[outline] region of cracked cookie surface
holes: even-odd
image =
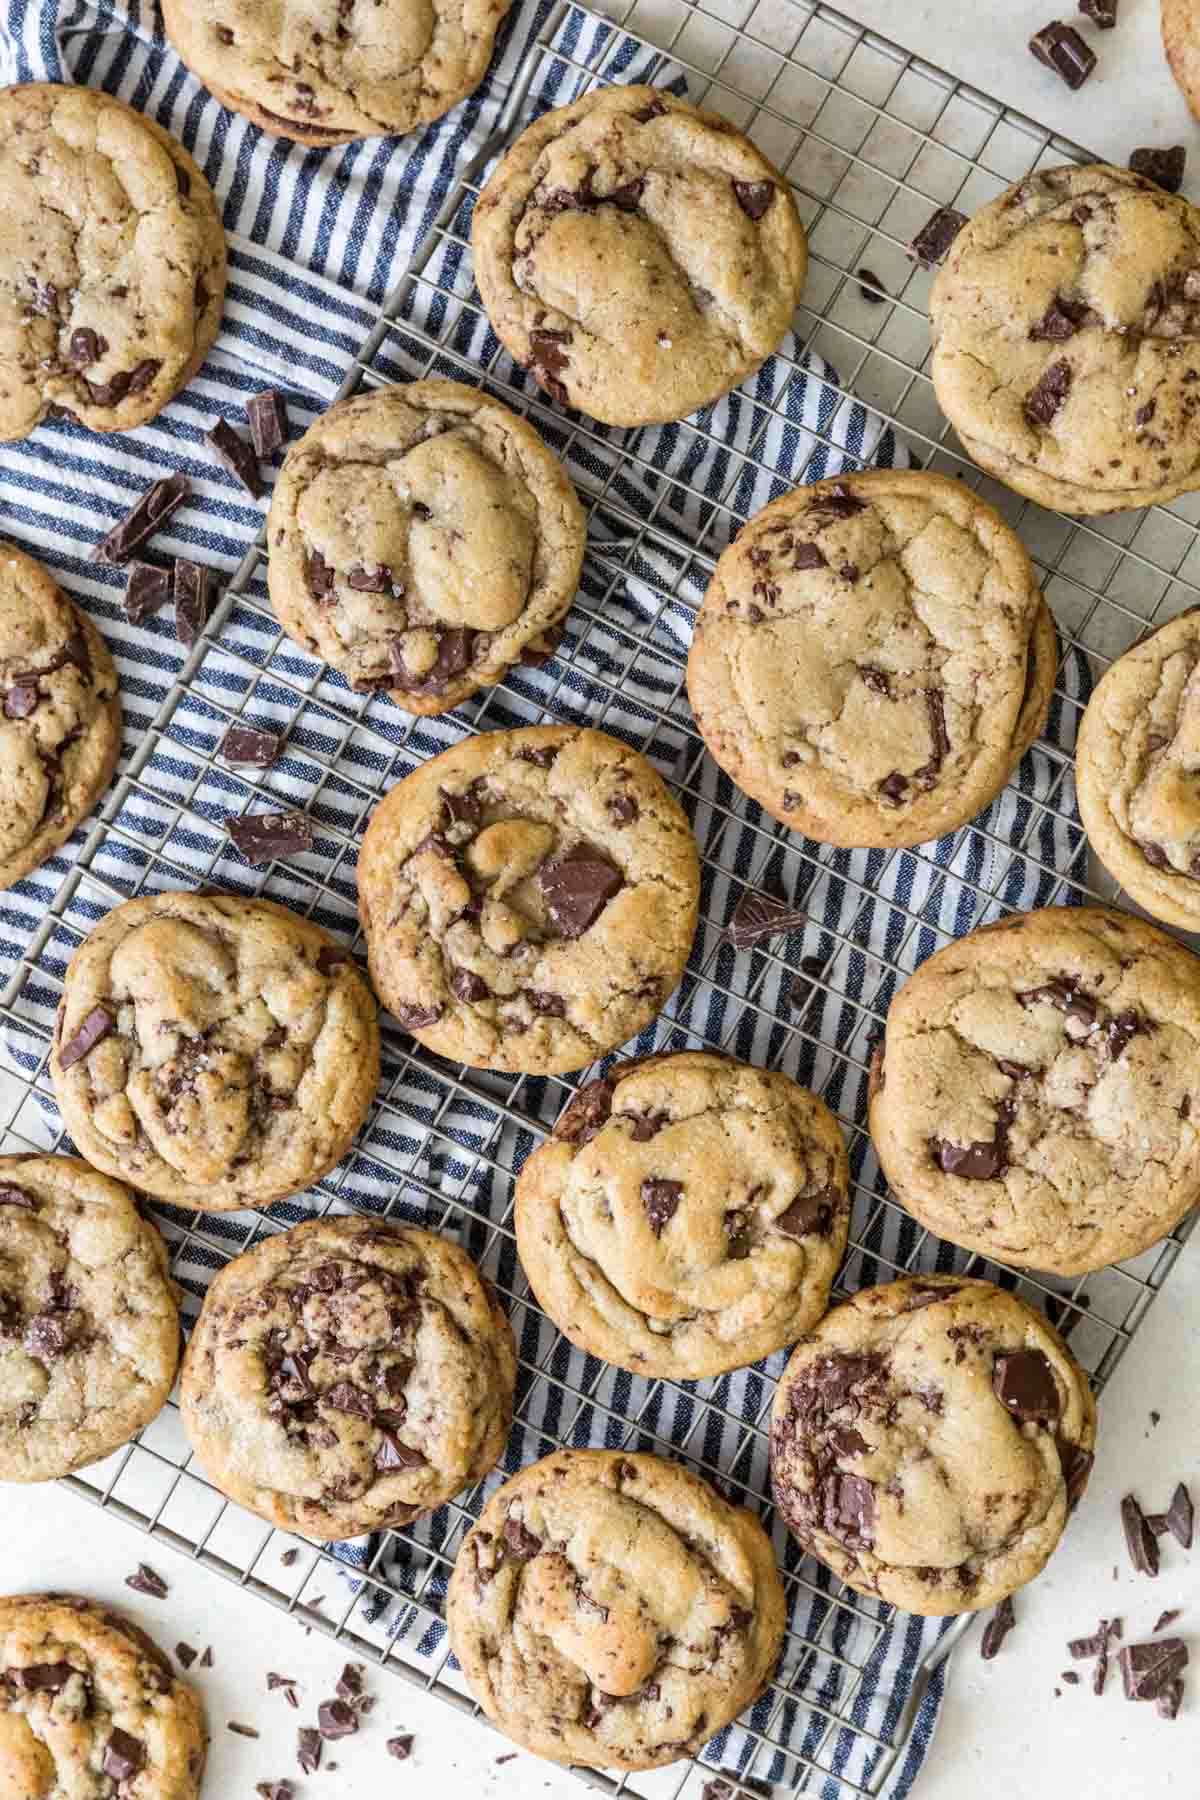
[[[183,61],[222,103],[275,135],[313,146],[335,145],[369,137],[400,135],[439,118],[481,84],[491,60],[496,32],[512,0],[257,0],[163,0],[164,29]]]
[[[974,460],[1018,492],[1047,506],[1078,515],[1135,508],[1169,500],[1200,485],[1200,214],[1187,201],[1128,171],[1098,164],[1048,170],[1029,176],[977,213],[956,239],[931,291],[932,373],[938,401]]]
[[[0,1480],[48,1481],[103,1458],[156,1416],[170,1392],[179,1359],[180,1315],[163,1242],[154,1226],[141,1218],[131,1192],[78,1160],[59,1156],[0,1156]]]
[[[479,733],[424,764],[396,785],[373,812],[357,861],[359,904],[375,988],[398,1022],[432,1052],[474,1066],[543,1074],[578,1069],[638,1032],[658,1014],[684,971],[698,917],[699,865],[694,841],[683,810],[645,758],[601,732],[561,725]]]
[[[265,1239],[229,1263],[210,1287],[184,1359],[182,1417],[197,1456],[220,1490],[273,1523],[327,1542],[413,1521],[487,1473],[502,1453],[511,1423],[516,1358],[508,1319],[463,1249],[436,1233],[359,1216],[313,1220]]]
[[[923,962],[894,998],[872,1072],[869,1125],[880,1163],[896,1195],[921,1223],[949,1241],[1001,1261],[1072,1276],[1138,1255],[1172,1229],[1200,1198],[1200,1096],[1196,1095],[1200,1041],[1200,960],[1161,931],[1129,915],[1099,908],[1060,907],[1019,914],[964,937]]]
[[[1055,675],[1055,632],[1025,550],[999,515],[956,481],[925,473],[878,471],[799,487],[753,516],[717,564],[698,616],[688,660],[688,692],[696,722],[715,760],[748,795],[793,829],[834,845],[887,847],[925,842],[968,821],[993,799],[1045,721]]]
[[[362,1123],[379,1082],[379,1042],[375,1000],[345,948],[318,926],[267,900],[196,893],[167,893],[130,900],[110,911],[78,949],[68,965],[51,1058],[51,1074],[64,1120],[76,1145],[94,1165],[145,1192],[206,1212],[262,1205],[310,1186],[339,1161]]]
[[[136,1795],[138,1800],[197,1800],[209,1736],[197,1691],[176,1675],[168,1659],[150,1637],[128,1619],[81,1598],[62,1594],[30,1594],[0,1598],[0,1791],[16,1800],[108,1800],[115,1795]]]
[[[1031,1306],[987,1282],[950,1276],[921,1276],[862,1291],[831,1311],[796,1350],[776,1390],[771,1423],[772,1487],[775,1503],[796,1539],[853,1588],[915,1613],[930,1616],[986,1609],[1033,1578],[1049,1559],[1089,1478],[1095,1439],[1095,1405],[1085,1376],[1056,1331]]]
[[[1133,899],[1158,918],[1191,931],[1200,930],[1200,612],[1190,608],[1125,653],[1108,670],[1093,692],[1080,725],[1076,758],[1077,791],[1083,823],[1098,858]]]
[[[108,788],[121,747],[121,707],[114,664],[104,641],[87,616],[73,606],[39,562],[6,544],[0,550],[0,885],[6,888],[35,868],[63,844]]]
[[[490,177],[475,208],[472,237],[476,279],[491,323],[508,351],[558,401],[615,426],[680,420],[731,390],[780,346],[798,302],[807,266],[807,243],[790,190],[776,168],[728,121],[651,87],[614,85],[547,114],[525,130]]]
[[[585,514],[562,467],[529,425],[473,387],[437,379],[359,394],[330,409],[288,453],[276,487],[268,523],[270,596],[275,613],[294,638],[340,671],[355,690],[387,690],[398,705],[413,713],[442,713],[503,676],[510,666],[559,627],[576,593],[586,537]]]
[[[849,1165],[838,1123],[821,1101],[787,1077],[701,1051],[620,1063],[581,1090],[559,1119],[551,1139],[525,1162],[516,1187],[516,1227],[519,1256],[540,1304],[573,1344],[635,1373],[688,1381],[745,1366],[791,1342],[821,1318],[845,1246],[849,1215]]]
[[[564,1450],[521,1471],[495,1494],[460,1550],[448,1590],[447,1618],[451,1642],[475,1697],[491,1721],[515,1741],[552,1761],[632,1770],[659,1766],[693,1754],[755,1699],[775,1666],[783,1640],[786,1602],[770,1543],[756,1517],[724,1500],[706,1482],[681,1465],[649,1454]]]
[[[157,124],[106,94],[87,88],[31,83],[0,91],[0,175],[7,254],[0,278],[0,440],[23,438],[54,409],[65,409],[91,431],[125,431],[153,418],[198,370],[219,329],[225,286],[225,236],[210,185],[188,153]]]

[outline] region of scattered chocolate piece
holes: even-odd
[[[288,423],[285,401],[277,390],[267,389],[253,396],[247,401],[245,409],[254,449],[260,460],[269,458],[286,443]]]
[[[950,207],[943,207],[936,211],[908,245],[908,254],[925,268],[933,268],[943,261],[950,247],[968,221],[966,215]]]
[[[293,1800],[293,1789],[290,1782],[284,1780],[280,1781],[265,1781],[257,1783],[255,1791],[260,1800]]]
[[[1176,1488],[1166,1515],[1167,1528],[1185,1550],[1192,1547],[1194,1532],[1194,1510],[1189,1490],[1181,1481]]]
[[[1067,1644],[1069,1654],[1077,1660],[1089,1660],[1099,1655],[1107,1647],[1108,1635],[1102,1622],[1101,1629],[1092,1635],[1071,1640]]]
[[[114,1728],[109,1736],[102,1759],[101,1770],[119,1784],[131,1779],[142,1769],[145,1759],[145,1747],[143,1743],[120,1728]]]
[[[1149,1415],[1152,1428],[1156,1428],[1161,1419],[1161,1413],[1154,1409],[1151,1409]]]
[[[171,593],[171,576],[168,570],[145,562],[134,561],[129,564],[126,590],[122,602],[123,611],[131,623],[138,624],[159,611],[169,600]]]
[[[1016,1623],[1012,1597],[1007,1595],[998,1605],[986,1625],[981,1642],[981,1656],[983,1660],[991,1660],[996,1656],[1009,1632],[1014,1628]]]
[[[1043,1421],[1056,1418],[1061,1414],[1062,1405],[1052,1368],[1044,1354],[1037,1350],[1026,1350],[997,1356],[993,1367],[993,1390],[1007,1410],[1023,1422],[1033,1420]]]
[[[1142,148],[1134,150],[1130,156],[1128,165],[1131,171],[1150,180],[1169,193],[1178,193],[1182,184],[1186,163],[1186,148],[1182,144],[1166,149]]]
[[[258,1730],[244,1723],[237,1721],[227,1721],[227,1729],[240,1736],[253,1739],[258,1739],[260,1735]]]
[[[299,1549],[295,1547],[290,1547],[281,1553],[280,1561],[283,1566],[288,1567],[294,1566],[299,1557]]]
[[[725,937],[738,951],[750,948],[767,939],[799,930],[807,921],[807,914],[781,898],[764,892],[746,891],[740,900],[726,928]]]
[[[229,727],[220,746],[220,756],[231,765],[264,768],[272,766],[279,756],[283,741],[276,733],[244,724],[234,724]]]
[[[211,1646],[205,1648],[199,1660],[199,1666],[203,1668],[209,1668],[213,1666],[213,1654]]]
[[[314,841],[312,825],[307,815],[298,811],[285,811],[280,813],[228,816],[224,822],[228,833],[238,851],[251,864],[262,865],[278,857],[287,857],[311,849]]]
[[[1037,59],[1056,73],[1073,90],[1080,88],[1096,67],[1096,56],[1075,28],[1053,20],[1033,36],[1029,41],[1029,48]]]
[[[1113,29],[1117,22],[1118,0],[1079,0],[1079,11],[1101,29]]]
[[[205,434],[205,439],[220,464],[240,482],[256,500],[262,497],[263,485],[254,449],[223,419],[219,419]]]
[[[523,1521],[518,1519],[510,1514],[505,1520],[504,1535],[506,1545],[520,1558],[527,1559],[535,1556],[542,1550],[542,1540],[528,1530]]]
[[[130,511],[97,545],[92,553],[92,560],[111,565],[123,563],[172,515],[188,496],[190,489],[188,481],[181,472],[151,484]]]
[[[513,1752],[497,1756],[494,1760],[497,1765],[502,1765],[516,1759],[518,1752]]]
[[[185,1669],[189,1669],[197,1659],[199,1652],[186,1642],[182,1641],[176,1645],[175,1652],[176,1657]]]
[[[187,559],[176,559],[174,567],[174,587],[175,629],[177,638],[188,650],[194,646],[205,626],[209,615],[209,572],[204,566]]]
[[[400,1761],[406,1760],[411,1756],[414,1740],[413,1734],[399,1734],[387,1740],[386,1749],[393,1758]]]
[[[1107,1644],[1099,1653],[1093,1673],[1092,1688],[1093,1696],[1102,1697],[1105,1691],[1108,1673],[1109,1660]]]
[[[322,1737],[317,1729],[310,1727],[301,1727],[298,1732],[297,1762],[302,1771],[307,1774],[315,1773],[320,1766],[323,1749]]]
[[[145,1563],[140,1563],[135,1574],[125,1577],[125,1585],[138,1592],[159,1599],[166,1598],[169,1590],[167,1584],[160,1575]]]
[[[298,1685],[296,1679],[269,1670],[266,1679],[267,1691],[272,1691],[282,1688],[293,1688]]]
[[[318,1728],[321,1737],[326,1740],[337,1740],[353,1734],[359,1729],[357,1714],[346,1700],[339,1698],[320,1703],[318,1710]]]
[[[538,884],[553,924],[562,937],[573,940],[582,936],[624,884],[620,872],[605,858],[579,844],[552,863],[545,864],[538,874]]]
[[[1176,1718],[1180,1709],[1184,1693],[1184,1682],[1181,1676],[1172,1680],[1155,1697],[1156,1712],[1159,1717],[1168,1720]]]
[[[868,303],[878,305],[884,304],[888,297],[887,290],[879,276],[869,268],[863,267],[857,270],[860,297]]]
[[[1136,1498],[1128,1493],[1120,1502],[1121,1516],[1128,1552],[1135,1571],[1154,1577],[1159,1574],[1159,1553],[1156,1539]]]
[[[1168,1609],[1161,1613],[1152,1628],[1153,1632],[1157,1634],[1175,1622],[1182,1615],[1182,1609]]]
[[[1132,1700],[1153,1700],[1181,1675],[1189,1660],[1188,1646],[1180,1638],[1164,1638],[1123,1647],[1118,1653],[1126,1698]]]
[[[1069,1685],[1079,1685],[1081,1678],[1078,1672],[1071,1670],[1061,1671],[1060,1679]]]

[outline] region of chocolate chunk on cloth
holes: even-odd
[[[774,937],[800,930],[807,922],[807,915],[783,899],[765,892],[746,891],[740,900],[726,928],[725,936],[735,949],[742,950]]]
[[[255,499],[261,498],[264,490],[256,452],[234,429],[225,419],[219,419],[205,434],[205,439],[219,463],[241,483]]]
[[[178,640],[187,649],[193,648],[208,621],[210,607],[209,572],[204,566],[187,559],[177,559],[174,566],[175,629]]]
[[[282,739],[273,732],[241,723],[230,725],[220,746],[220,755],[230,765],[260,768],[271,767],[278,758],[282,747]]]
[[[123,611],[131,623],[138,624],[159,611],[171,598],[171,574],[166,568],[134,560],[129,566],[126,589],[122,602]]]
[[[92,552],[92,560],[108,564],[122,564],[168,520],[188,496],[191,485],[181,472],[152,483],[123,520],[100,541]]]
[[[246,415],[255,452],[260,460],[266,460],[283,447],[287,440],[288,422],[285,401],[277,390],[267,389],[253,396],[246,403]]]
[[[314,842],[313,825],[307,815],[296,810],[226,817],[226,829],[235,846],[248,862],[258,865],[311,850]]]

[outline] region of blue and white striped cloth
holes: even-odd
[[[165,616],[131,627],[119,608],[124,578],[87,560],[92,545],[152,479],[181,466],[194,492],[154,544],[232,572],[260,527],[262,512],[206,455],[201,436],[217,414],[238,422],[247,395],[270,383],[285,388],[297,432],[328,403],[461,171],[493,127],[504,96],[550,13],[538,0],[516,6],[503,27],[491,75],[475,95],[422,135],[314,151],[276,141],[215,103],[164,42],[158,9],[146,0],[9,0],[0,13],[0,78],[75,81],[115,92],[184,140],[204,169],[222,204],[232,259],[224,329],[200,376],[148,427],[105,440],[60,420],[0,455],[0,530],[47,562],[104,631],[117,658],[126,713],[126,762],[152,733],[151,753],[93,867],[124,892],[205,880],[250,893],[264,882],[225,847],[220,820],[251,794],[241,775],[206,766],[229,708],[252,694],[254,717],[289,733],[288,754],[257,791],[310,810],[319,828],[313,855],[272,873],[265,890],[350,936],[354,930],[353,844],[371,796],[471,727],[512,725],[540,715],[594,719],[643,748],[683,795],[710,867],[704,925],[682,990],[638,1048],[712,1040],[751,1060],[775,1063],[823,1093],[848,1124],[863,1119],[866,1029],[886,1011],[897,957],[910,968],[941,941],[984,921],[991,892],[1004,907],[1045,904],[1083,844],[1058,759],[1033,754],[981,824],[916,855],[824,851],[785,835],[764,854],[758,813],[698,751],[681,686],[692,617],[705,579],[688,546],[719,552],[733,524],[794,482],[902,457],[890,431],[838,392],[818,358],[777,359],[707,415],[704,436],[688,426],[577,438],[549,405],[535,416],[585,494],[608,493],[592,514],[592,550],[561,658],[452,717],[411,722],[385,701],[363,702],[272,630],[259,581],[232,614],[165,730],[151,730],[183,655]],[[708,1385],[647,1384],[572,1351],[531,1304],[509,1237],[490,1228],[510,1217],[511,1181],[536,1138],[446,1085],[435,1070],[392,1053],[387,1094],[352,1156],[313,1196],[273,1209],[288,1221],[332,1201],[417,1219],[441,1216],[430,1196],[453,1195],[469,1221],[448,1220],[502,1288],[518,1297],[513,1319],[523,1360],[549,1377],[525,1376],[503,1469],[469,1503],[476,1513],[499,1478],[566,1438],[579,1445],[632,1442],[681,1452],[758,1494],[767,1493],[764,1438],[744,1426],[761,1416],[783,1356]],[[828,1769],[804,1790],[838,1800],[845,1780],[866,1785],[942,1625],[838,1600],[827,1574],[806,1563],[795,1595],[781,1709],[764,1697],[752,1718],[779,1748],[754,1762],[754,1776],[792,1784],[801,1753]],[[465,207],[374,363],[394,379],[425,368],[428,345],[415,331],[445,332],[437,372],[463,377],[497,353],[487,325],[470,306]],[[684,86],[664,57],[584,12],[572,10],[558,32],[563,57],[542,57],[529,98],[529,115],[573,98],[603,48],[606,79]],[[775,959],[718,948],[720,931],[749,876],[797,896],[811,921]],[[9,974],[81,847],[83,830],[55,858],[0,897],[0,976]],[[70,900],[20,998],[21,1011],[45,1028],[71,948],[104,909],[85,885]],[[813,955],[834,960],[830,996],[813,999],[802,1036],[779,1025],[777,999],[790,970]],[[431,1669],[444,1657],[443,1627],[412,1606],[380,1619],[409,1660]],[[910,1742],[881,1792],[905,1796],[928,1750],[943,1687],[940,1669],[930,1680]],[[187,1245],[177,1270],[193,1299],[201,1293],[237,1228],[216,1217]],[[406,1544],[394,1539],[386,1574],[399,1591],[439,1598],[445,1585]],[[902,1262],[917,1234],[880,1219],[867,1238],[872,1252]],[[751,1740],[734,1725],[705,1751],[713,1766],[745,1767]],[[523,1111],[552,1120],[562,1090],[530,1081],[520,1090]],[[455,1516],[445,1508],[417,1528],[416,1540],[453,1549]],[[826,1737],[826,1712],[846,1708],[847,1677],[836,1657],[864,1669],[845,1726]],[[629,555],[629,523],[654,511],[667,536]],[[31,1073],[41,1042],[9,1030],[8,1056]],[[856,1181],[879,1193],[879,1173],[861,1135],[854,1151]],[[1056,704],[1048,734],[1067,749],[1075,708]],[[1071,659],[1062,680],[1073,697],[1086,697],[1087,670]],[[797,1548],[774,1526],[779,1561],[797,1571]],[[731,1008],[729,998],[763,978],[753,1007]],[[362,1607],[379,1620],[381,1589],[366,1587]],[[852,1271],[857,1285],[877,1273],[867,1254]],[[361,1567],[374,1546],[353,1545],[343,1559]],[[498,370],[517,389],[526,379],[502,358]],[[336,764],[328,777],[306,751]]]

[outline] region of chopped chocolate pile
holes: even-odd
[[[995,1609],[984,1630],[981,1642],[981,1656],[983,1660],[992,1660],[998,1653],[1005,1639],[1016,1623],[1012,1597],[1007,1595]]]

